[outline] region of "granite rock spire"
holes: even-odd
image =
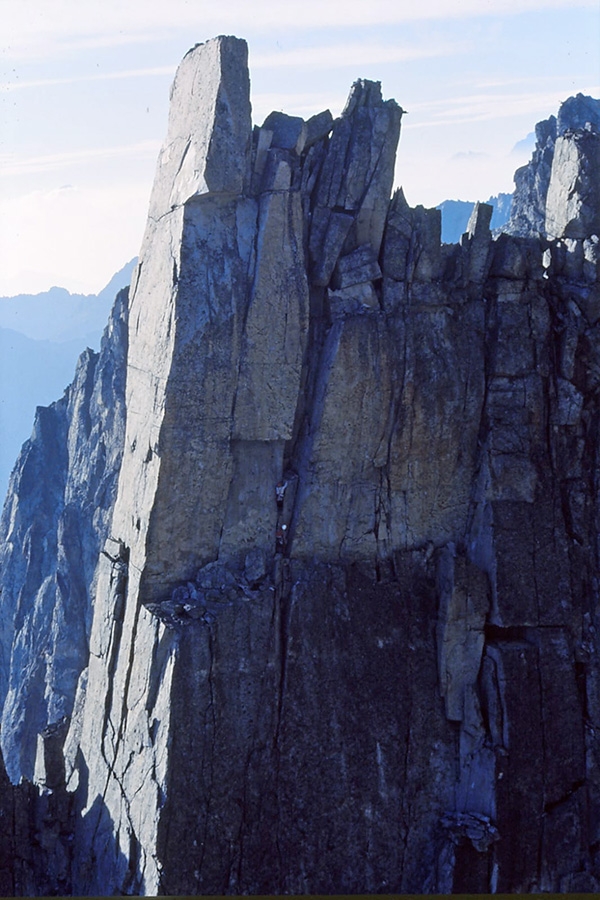
[[[96,362],[96,382],[81,374],[63,404],[42,414],[29,454],[55,473],[46,485],[59,500],[29,497],[22,461],[5,514],[11,590],[21,598],[3,642],[8,683],[5,711],[21,709],[29,750],[20,757],[10,732],[2,738],[13,781],[21,766],[44,789],[14,787],[11,810],[34,809],[55,837],[23,860],[14,836],[4,834],[18,882],[25,894],[44,870],[44,888],[79,894],[465,893],[598,890],[600,668],[597,663],[600,392],[597,196],[593,188],[594,102],[568,101],[551,125],[541,126],[529,186],[536,213],[515,206],[526,236],[490,234],[491,207],[477,203],[461,244],[441,245],[439,211],[409,207],[400,189],[390,197],[403,110],[372,81],[356,81],[339,119],[324,111],[307,120],[277,112],[252,129],[246,44],[234,37],[220,37],[189,51],[174,78],[167,140],[160,154],[148,223],[128,302],[128,337],[115,370]],[[98,514],[83,503],[87,573],[80,651],[66,703],[16,703],[18,649],[36,642],[28,617],[59,618],[59,555],[76,544],[60,525],[67,482],[97,484],[83,460],[93,460],[102,477],[93,393],[117,369],[125,381],[124,412],[103,462],[112,479]],[[47,652],[56,672],[66,628],[62,617]],[[46,679],[37,696],[56,697],[56,679]]]

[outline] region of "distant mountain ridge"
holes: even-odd
[[[442,214],[442,241],[447,244],[458,243],[462,235],[466,232],[469,219],[475,206],[474,202],[458,200],[445,200],[436,207]],[[493,213],[490,226],[492,230],[500,229],[509,221],[513,195],[509,193],[501,193],[491,197],[485,202],[493,207]]]
[[[36,294],[21,294],[10,297],[0,297],[0,328],[7,328],[21,333],[32,339],[59,342],[85,339],[97,345],[108,318],[116,293],[123,287],[129,284],[137,258],[133,258],[120,269],[97,295],[72,293],[64,288],[55,286],[44,292]]]
[[[9,477],[22,444],[30,435],[36,407],[48,405],[58,398],[72,380],[78,357],[86,347],[97,349],[115,297],[119,290],[129,284],[137,258],[133,258],[119,270],[97,295],[72,294],[64,288],[56,287],[36,295],[24,294],[0,299],[0,496],[4,499]]]

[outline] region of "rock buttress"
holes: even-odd
[[[251,129],[245,43],[220,37],[189,52],[175,77],[167,141],[161,153],[144,244],[130,297],[126,438],[112,525],[100,557],[88,669],[81,676],[65,753],[74,829],[70,876],[74,893],[465,893],[598,890],[599,759],[597,634],[599,385],[597,237],[591,232],[491,239],[491,207],[478,203],[460,245],[440,246],[440,213],[408,206],[400,190],[389,202],[402,110],[371,82],[356,82],[340,119],[325,112],[307,120],[272,112],[261,128]],[[572,207],[589,224],[592,200]]]

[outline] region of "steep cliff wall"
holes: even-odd
[[[127,351],[127,291],[118,294],[99,354],[88,350],[80,358],[74,380],[61,399],[48,408],[38,408],[32,438],[24,445],[13,472],[0,526],[0,567],[2,574],[0,601],[0,697],[3,703],[1,741],[7,770],[12,780],[33,779],[38,735],[47,725],[71,714],[78,678],[87,665],[96,567],[109,530],[123,445],[125,362]]]
[[[551,235],[490,236],[491,206],[477,204],[460,245],[440,245],[440,211],[409,208],[400,190],[390,199],[402,110],[371,82],[356,82],[340,119],[323,112],[306,121],[277,112],[252,131],[245,43],[220,37],[189,52],[175,78],[167,139],[160,156],[146,234],[130,293],[124,450],[105,471],[119,472],[112,522],[95,528],[98,568],[92,577],[93,613],[87,666],[81,673],[62,759],[63,726],[46,730],[40,739],[35,777],[56,801],[54,840],[43,848],[46,877],[76,893],[294,893],[597,890],[600,884],[599,673],[597,661],[599,352],[600,306],[596,196],[553,160],[545,197],[569,195],[572,213]],[[591,170],[596,144],[576,125],[567,156],[578,173]],[[69,418],[62,402],[42,450],[63,455]],[[16,620],[5,645],[17,647],[26,627]],[[4,733],[9,769],[18,743]],[[57,506],[44,501],[53,535]],[[37,711],[26,733],[44,728]]]

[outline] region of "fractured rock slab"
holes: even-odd
[[[378,256],[382,238],[392,184],[396,147],[399,137],[402,109],[393,101],[382,101],[379,83],[359,81],[354,85],[342,117],[335,121],[326,158],[320,173],[315,200],[316,207],[335,209],[354,213],[354,224],[348,239],[347,252],[365,243],[370,243],[374,252]]]
[[[238,384],[233,415],[233,434],[236,439],[269,441],[291,439],[308,333],[308,288],[301,237],[303,229],[301,198],[298,192],[266,194],[261,201],[259,216],[255,272],[246,318]]]
[[[351,253],[342,257],[338,260],[332,281],[333,289],[338,290],[380,279],[382,275],[376,256],[370,244],[366,244],[357,248]]]
[[[149,212],[150,217],[156,219],[193,197],[208,193],[241,194],[246,177],[251,125],[247,63],[247,47],[244,41],[231,37],[220,37],[192,49],[184,58],[177,71],[171,92],[167,138],[159,156]]]
[[[579,133],[558,137],[555,146],[551,176],[546,201],[545,231],[550,238],[569,238],[584,239],[600,233],[600,191],[598,175],[600,168],[600,132],[584,131]]]

